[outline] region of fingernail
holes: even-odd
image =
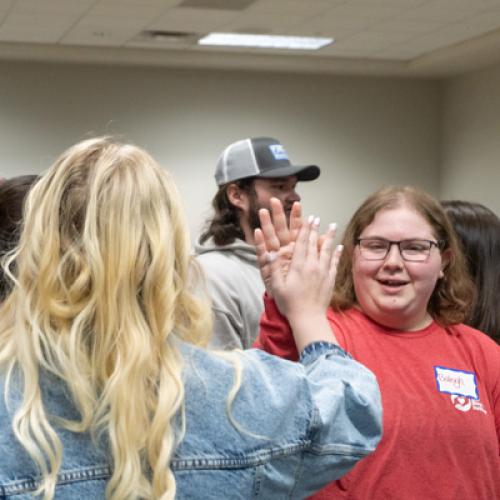
[[[339,252],[343,251],[344,246],[342,244],[339,244],[338,246],[337,244],[336,251]]]
[[[320,224],[320,217],[316,217],[314,220],[314,226],[318,227]]]
[[[337,223],[330,223],[328,227],[330,231],[335,231],[337,228]]]
[[[311,224],[314,220],[315,216],[314,218],[314,215],[310,215],[308,218],[308,223]]]
[[[276,258],[276,252],[272,251],[268,251],[270,252],[267,252],[266,258],[268,262],[273,262]]]

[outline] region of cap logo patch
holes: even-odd
[[[271,152],[276,160],[288,160],[288,156],[284,148],[281,144],[275,144],[273,145],[269,145],[269,148]]]

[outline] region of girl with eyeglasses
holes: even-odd
[[[474,292],[455,234],[439,202],[425,192],[413,187],[387,187],[371,195],[357,210],[348,225],[343,240],[344,249],[339,265],[335,288],[327,315],[332,329],[341,347],[376,374],[382,392],[384,436],[374,454],[358,463],[349,474],[331,483],[311,498],[360,500],[483,499],[500,499],[500,347],[483,333],[463,324],[473,300]],[[288,324],[271,297],[266,296],[260,334],[255,346],[288,359],[297,360],[297,354]],[[274,231],[268,216],[263,214],[263,231],[259,235],[259,254],[271,250],[285,253],[292,237],[291,232],[283,231],[281,211],[276,207],[273,222],[279,230]]]

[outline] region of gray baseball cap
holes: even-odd
[[[283,146],[278,140],[268,137],[260,137],[241,140],[227,146],[218,160],[215,173],[215,179],[218,186],[237,180],[250,177],[274,178],[295,175],[299,181],[308,181],[316,179],[320,174],[320,169],[317,165],[295,166],[291,164],[286,151]]]

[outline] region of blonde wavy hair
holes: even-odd
[[[211,330],[210,308],[189,291],[192,269],[186,226],[176,188],[168,174],[142,149],[104,137],[83,141],[66,150],[33,189],[26,202],[24,224],[19,245],[8,261],[15,262],[14,288],[0,310],[0,367],[7,371],[6,398],[14,370],[20,369],[23,382],[23,398],[13,420],[14,433],[41,471],[42,482],[37,492],[47,498],[53,497],[62,458],[62,444],[44,409],[40,387],[41,370],[46,370],[62,380],[67,386],[81,417],[79,421],[57,420],[60,425],[75,432],[106,433],[112,458],[112,475],[106,489],[107,498],[175,498],[175,480],[169,464],[179,438],[172,419],[183,411],[182,357],[176,346],[176,338],[205,346]]]

